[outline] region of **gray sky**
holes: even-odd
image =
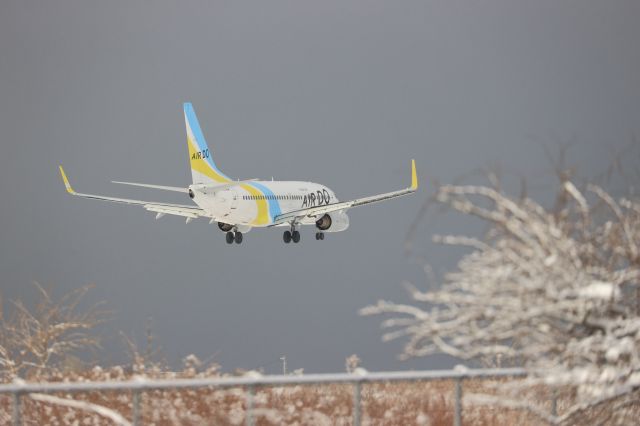
[[[168,360],[173,363],[191,352],[203,358],[213,356],[225,369],[266,367],[267,372],[278,372],[280,355],[286,354],[290,367],[313,372],[342,371],[346,356],[356,352],[371,370],[450,367],[451,361],[438,357],[404,363],[394,359],[401,346],[380,342],[379,318],[358,318],[356,310],[379,299],[407,300],[400,282],[407,280],[421,283],[421,269],[402,255],[405,231],[429,191],[432,177],[447,183],[475,168],[497,164],[527,176],[534,184],[550,171],[541,146],[575,140],[571,161],[586,171],[606,168],[613,148],[626,145],[640,124],[640,4],[636,1],[341,1],[204,1],[200,2],[96,1],[7,1],[0,2],[0,287],[5,298],[33,297],[32,280],[50,286],[58,294],[88,283],[97,284],[89,300],[104,300],[117,315],[104,329],[106,362],[124,361],[118,330],[143,340],[145,318],[153,317],[153,328]],[[157,221],[143,209],[72,198],[65,193],[56,168],[62,162],[76,190],[161,201],[188,202],[175,194],[110,185],[112,179],[183,186],[191,182],[181,104],[192,101],[218,166],[233,178],[307,179],[328,185],[343,199],[401,188],[409,184],[409,158],[416,158],[422,186],[420,195],[351,211],[351,229],[316,243],[311,227],[304,230],[302,244],[284,246],[279,230],[253,230],[241,246],[227,246],[220,230],[201,219],[186,226],[182,219],[167,217]],[[428,243],[431,234],[472,230],[471,225],[445,217],[420,228],[416,247],[440,272],[452,268],[460,252]]]

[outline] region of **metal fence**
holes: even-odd
[[[276,387],[296,385],[349,384],[353,386],[353,426],[361,426],[361,388],[364,383],[399,382],[431,381],[436,380],[451,380],[455,382],[454,411],[454,426],[460,426],[462,418],[462,400],[463,382],[468,379],[486,379],[512,377],[523,377],[527,374],[524,369],[516,368],[497,369],[434,370],[426,371],[377,372],[368,372],[361,374],[313,374],[297,376],[281,375],[250,377],[239,377],[159,380],[147,379],[137,379],[119,382],[19,383],[0,385],[0,394],[11,394],[13,399],[13,426],[22,426],[21,397],[34,393],[74,393],[98,391],[132,391],[132,425],[137,426],[141,425],[141,394],[147,391],[207,388],[246,388],[246,424],[250,426],[254,425],[253,401],[256,387]]]

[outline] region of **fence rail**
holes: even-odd
[[[526,370],[518,368],[503,368],[501,369],[482,369],[376,372],[365,372],[361,374],[313,374],[297,376],[285,375],[182,379],[148,379],[140,377],[127,381],[116,382],[16,383],[0,385],[0,394],[11,394],[13,398],[13,426],[22,426],[21,411],[21,397],[33,393],[55,393],[60,392],[71,393],[105,391],[129,391],[133,393],[132,422],[134,426],[141,426],[140,394],[146,391],[174,389],[218,388],[246,388],[247,407],[246,424],[253,425],[253,399],[256,387],[272,387],[302,385],[333,384],[353,384],[353,425],[359,426],[361,418],[361,388],[363,383],[397,382],[451,380],[455,382],[454,426],[461,426],[462,406],[461,402],[464,379],[485,379],[526,376]]]

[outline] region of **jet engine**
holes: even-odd
[[[326,213],[316,221],[316,226],[319,230],[327,232],[338,232],[343,231],[347,229],[349,225],[349,219],[347,215],[344,211],[338,211],[336,212]]]

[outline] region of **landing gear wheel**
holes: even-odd
[[[324,233],[320,233],[320,240],[324,240],[324,235],[325,237]]]
[[[241,244],[243,240],[243,234],[240,232],[236,232],[235,235],[235,240],[236,244]]]
[[[294,232],[293,230],[291,237],[294,243],[298,243],[300,240],[300,235],[299,231],[295,230]]]
[[[283,234],[283,241],[288,244],[289,243],[291,242],[292,237],[291,232],[287,230]]]
[[[320,232],[317,232],[316,235],[316,240],[324,240],[324,233]]]
[[[234,233],[232,232],[227,232],[226,235],[226,242],[229,244],[233,243],[234,239]]]

